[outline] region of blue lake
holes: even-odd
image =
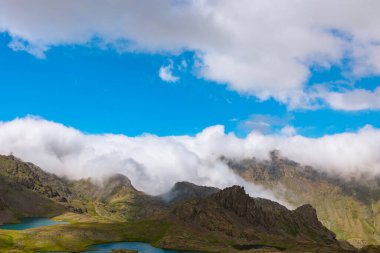
[[[34,228],[59,224],[67,224],[67,222],[63,222],[55,221],[51,219],[47,218],[23,218],[25,219],[21,219],[21,222],[16,224],[10,224],[0,225],[0,229],[11,230],[22,230]]]
[[[86,253],[107,253],[111,252],[112,249],[124,249],[135,250],[139,252],[140,253],[191,253],[190,251],[186,251],[168,250],[156,248],[147,243],[135,242],[117,242],[113,243],[108,243],[95,245],[91,247],[90,246],[90,251],[83,252]]]

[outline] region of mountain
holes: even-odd
[[[23,217],[48,217],[65,213],[64,217],[73,223],[68,225],[35,229],[26,233],[10,234],[0,230],[0,244],[5,241],[9,247],[15,246],[27,252],[42,251],[49,249],[56,251],[81,251],[90,244],[102,242],[127,240],[146,241],[163,248],[192,249],[215,252],[234,252],[260,250],[268,251],[319,252],[359,252],[348,243],[336,240],[334,233],[330,231],[318,220],[315,209],[309,205],[302,205],[292,211],[274,201],[258,198],[251,198],[241,186],[234,186],[221,190],[212,187],[200,186],[186,182],[177,182],[168,193],[158,196],[151,196],[135,189],[127,177],[119,174],[110,176],[101,181],[95,181],[91,179],[69,180],[46,172],[31,163],[26,163],[12,156],[0,156],[0,222],[15,221]],[[373,252],[379,248],[369,245],[362,253]],[[75,216],[68,213],[75,212]]]
[[[176,206],[171,210],[169,216],[175,220],[192,227],[197,230],[218,233],[227,238],[235,240],[236,244],[233,246],[237,249],[253,249],[259,246],[282,250],[290,248],[292,249],[317,248],[328,248],[332,251],[341,249],[339,242],[335,239],[335,234],[323,226],[318,220],[315,209],[309,205],[304,205],[292,211],[277,203],[269,200],[258,198],[251,198],[241,186],[233,186],[220,191],[204,198],[200,198],[187,201]],[[272,243],[265,244],[268,240]]]
[[[62,189],[60,183],[51,188],[48,184],[41,183],[38,175],[43,175],[47,182],[55,182],[56,177],[50,174],[44,173],[32,164],[24,163],[12,156],[0,156],[0,224],[7,222],[13,222],[23,217],[48,217],[55,216],[64,212],[65,210],[65,206],[52,199],[59,200],[57,191]]]
[[[80,214],[84,213],[96,217],[109,220],[124,221],[130,219],[143,218],[148,216],[159,210],[164,206],[158,198],[150,196],[135,189],[128,178],[123,175],[113,175],[107,178],[102,182],[97,182],[91,179],[71,180],[61,178],[53,174],[48,173],[31,163],[26,163],[13,156],[0,156],[0,183],[0,203],[0,223],[5,222],[14,221],[21,217],[52,216],[69,211]],[[148,204],[152,207],[149,209],[144,209],[140,207]]]
[[[343,178],[326,173],[311,167],[299,164],[284,157],[278,151],[272,151],[269,160],[259,160],[254,158],[242,160],[237,160],[229,159],[225,157],[221,158],[230,168],[247,180],[263,186],[272,190],[280,198],[282,198],[294,206],[298,206],[304,204],[310,204],[316,208],[318,217],[327,228],[336,233],[339,239],[346,240],[352,244],[361,247],[368,244],[380,244],[380,216],[378,215],[380,211],[380,178],[374,177],[370,178],[363,175],[350,178]]]

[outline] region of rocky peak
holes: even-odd
[[[316,209],[309,204],[305,204],[295,209],[294,212],[299,214],[305,218],[309,223],[315,226],[322,226],[322,225],[318,219]]]
[[[122,174],[117,173],[107,178],[104,182],[104,186],[107,187],[111,185],[118,187],[124,186],[125,187],[134,188],[129,178]]]
[[[269,152],[270,158],[271,161],[274,162],[278,162],[281,158],[281,154],[279,150],[273,150]]]
[[[120,174],[115,174],[106,179],[105,180],[102,187],[99,188],[99,199],[104,202],[110,201],[111,199],[116,198],[121,196],[125,196],[130,194],[133,193],[133,194],[138,192],[134,187],[131,182],[129,178],[124,175]]]
[[[240,216],[245,216],[247,212],[249,202],[253,200],[249,196],[245,191],[243,187],[235,185],[236,186],[229,187],[213,195],[213,198],[220,204],[227,209],[232,210],[238,214]]]
[[[201,186],[188,182],[182,181],[184,182],[179,182],[175,183],[175,184],[170,191],[160,196],[162,199],[169,203],[175,203],[183,201],[194,198],[203,198],[209,196],[214,193],[218,192],[220,190],[217,188],[211,187]]]

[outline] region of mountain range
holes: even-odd
[[[353,246],[341,235],[337,236],[328,225],[327,215],[321,217],[322,203],[315,201],[316,209],[307,201],[307,192],[298,199],[289,197],[296,186],[277,193],[293,204],[300,203],[297,208],[291,210],[271,200],[250,197],[241,186],[233,186],[223,189],[197,185],[187,182],[177,182],[170,191],[162,195],[152,196],[135,189],[129,179],[123,175],[112,175],[101,181],[91,179],[71,180],[48,173],[33,164],[24,162],[13,156],[0,156],[0,223],[16,222],[25,217],[57,217],[71,224],[32,229],[25,232],[8,232],[0,229],[0,252],[81,251],[91,244],[103,242],[124,240],[149,242],[161,248],[196,250],[204,252],[254,252],[258,251],[273,252],[380,252],[376,246],[367,246],[359,250]],[[337,182],[308,167],[303,167],[274,153],[270,161],[259,161],[255,159],[236,161],[226,158],[220,158],[235,171],[245,178],[275,190],[290,179],[310,183],[302,186],[314,192]],[[352,201],[359,201],[354,193],[342,188],[340,196],[351,196]],[[310,200],[318,194],[310,195]],[[336,209],[337,215],[343,211]],[[335,222],[343,227],[344,223]],[[341,182],[336,187],[345,184]]]

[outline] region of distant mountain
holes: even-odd
[[[313,168],[309,166],[305,166],[281,156],[280,152],[272,151],[270,160],[259,160],[254,158],[242,160],[235,160],[224,157],[222,159],[230,168],[247,180],[271,189],[280,197],[284,199],[292,205],[297,206],[304,204],[310,204],[316,208],[318,217],[325,226],[336,233],[339,239],[347,240],[358,247],[369,244],[380,244],[380,221],[379,217],[380,207],[380,178],[373,177],[371,178],[364,176],[345,179],[338,176],[334,176]]]

